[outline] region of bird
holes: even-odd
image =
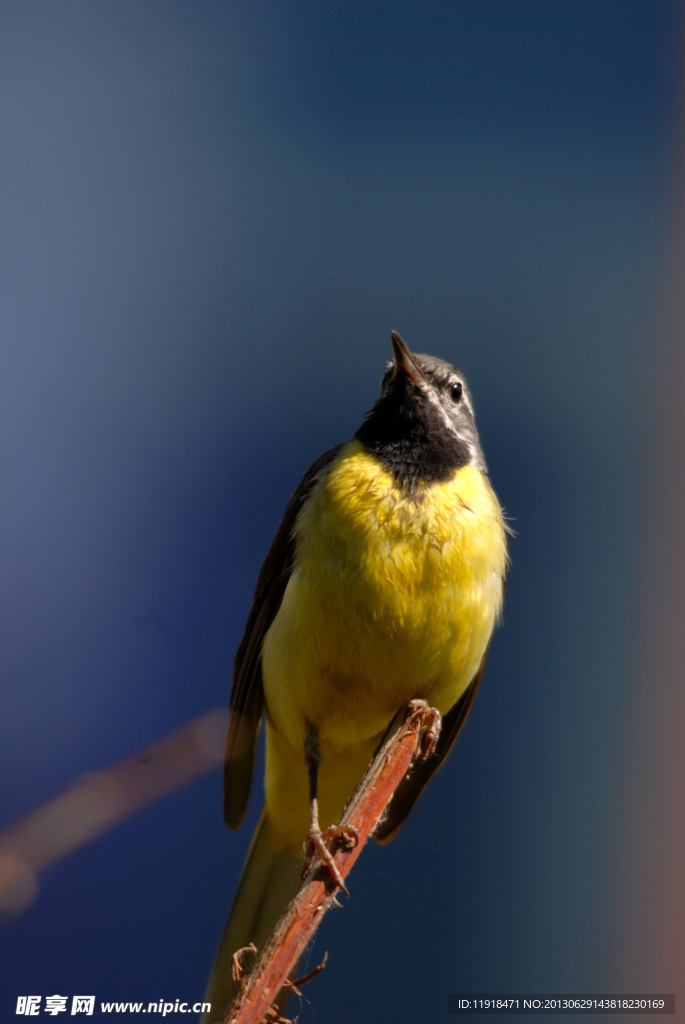
[[[327,861],[327,840],[396,712],[415,698],[424,699],[444,717],[434,754],[414,765],[397,789],[373,837],[383,844],[395,835],[433,774],[442,764],[463,725],[479,685],[492,632],[500,617],[508,562],[505,517],[490,482],[476,425],[472,397],[463,374],[442,359],[412,352],[398,332],[391,331],[393,356],[381,378],[380,394],[351,439],[326,451],[308,468],[290,500],[259,573],[242,640],[235,655],[224,771],[224,819],[230,830],[239,828],[246,815],[262,721],[266,722],[264,806],[251,843],[208,988],[214,1021],[228,1004],[227,980],[233,952],[254,942],[260,950],[300,884],[301,876],[317,855]],[[328,854],[334,885],[348,890]]]

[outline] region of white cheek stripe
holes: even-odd
[[[442,405],[439,399],[432,388],[429,386],[422,390],[425,396],[432,405],[439,411],[443,421],[452,434],[459,439],[460,442],[465,445],[469,452],[470,462],[474,464],[478,462],[476,449],[472,443],[460,435],[449,418]],[[470,403],[464,398],[468,408],[473,416],[473,412]]]

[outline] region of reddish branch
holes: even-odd
[[[274,1019],[273,1004],[319,925],[325,913],[336,899],[330,874],[325,867],[315,867],[285,912],[252,969],[242,980],[237,995],[221,1024],[257,1024],[265,1019]],[[343,879],[347,876],[366,842],[378,823],[395,790],[406,774],[414,758],[428,756],[434,748],[439,730],[440,717],[437,711],[428,707],[425,701],[412,701],[408,708],[396,716],[379,750],[345,809],[339,824],[354,827],[360,839],[353,849],[340,847],[332,852]]]

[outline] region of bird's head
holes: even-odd
[[[392,330],[391,335],[394,358],[388,363],[381,382],[380,395],[355,436],[392,471],[401,483],[414,487],[417,483],[449,479],[458,467],[469,464],[485,472],[486,466],[476,428],[471,396],[463,374],[450,364],[435,357],[412,353],[400,335]]]

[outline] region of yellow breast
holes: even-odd
[[[296,559],[281,607],[265,638],[261,661],[268,713],[275,728],[295,749],[301,749],[305,717],[317,725],[324,744],[340,749],[377,737],[401,704],[420,695],[444,713],[455,703],[478,669],[500,609],[506,561],[506,540],[500,508],[486,476],[471,466],[460,468],[449,482],[426,484],[412,496],[402,492],[380,462],[354,440],[344,447],[303,508],[296,526]]]

